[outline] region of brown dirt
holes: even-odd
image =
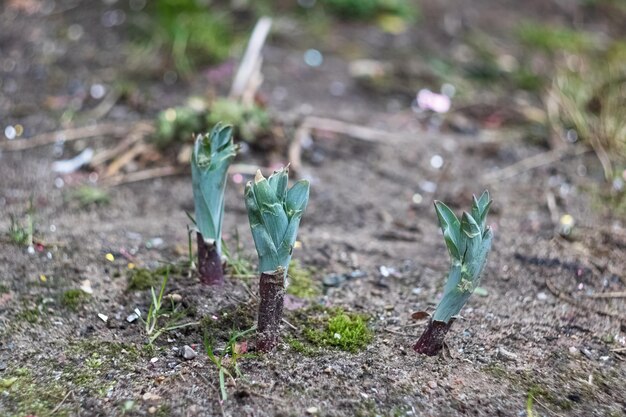
[[[401,97],[372,97],[349,80],[345,58],[330,47],[322,69],[310,69],[302,63],[303,46],[283,45],[278,41],[266,50],[264,91],[273,110],[311,111],[413,136],[377,146],[342,137],[315,137],[315,161],[305,160],[304,173],[312,182],[310,202],[298,235],[303,247],[293,253],[304,265],[317,267],[315,278],[360,269],[368,275],[329,289],[319,302],[369,314],[374,340],[362,351],[354,354],[328,349],[311,356],[299,353],[285,342],[273,353],[240,360],[244,378],[228,386],[229,400],[219,403],[218,372],[202,350],[203,330],[192,327],[164,334],[149,351],[141,324],[125,322],[135,307],[147,311],[150,291],[127,292],[127,260],[119,253],[136,250],[133,262],[151,268],[183,258],[187,245],[186,214],[193,207],[190,177],[182,176],[111,188],[111,204],[81,208],[67,198],[66,188],[56,188],[49,167],[57,157],[52,146],[0,155],[0,230],[9,229],[9,213],[23,214],[30,196],[34,197],[37,237],[57,245],[34,254],[3,240],[0,255],[0,385],[15,377],[14,388],[0,392],[0,415],[29,415],[120,416],[127,401],[135,401],[126,415],[147,416],[152,405],[160,416],[303,416],[314,406],[322,416],[527,416],[529,396],[536,416],[626,416],[626,368],[623,355],[626,320],[625,298],[589,298],[592,293],[625,291],[623,250],[626,245],[625,221],[596,197],[602,170],[592,153],[575,157],[486,184],[483,176],[546,149],[523,142],[513,131],[482,132],[477,136],[425,133]],[[0,14],[0,55],[15,62],[17,70],[3,74],[0,97],[1,125],[23,123],[27,135],[56,129],[63,109],[49,104],[55,100],[76,100],[92,82],[111,82],[117,73],[111,62],[123,62],[118,48],[124,31],[101,29],[99,17],[107,6],[79,5],[49,17]],[[411,322],[411,312],[433,308],[442,289],[448,261],[431,203],[436,197],[458,211],[470,205],[471,195],[488,187],[495,202],[489,219],[496,236],[482,284],[488,295],[472,297],[447,335],[450,357],[419,357],[411,348],[427,324]],[[167,291],[181,294],[190,321],[217,318],[222,332],[250,324],[258,288],[254,280],[227,278],[225,287],[217,291],[182,273],[173,275]],[[145,94],[164,98],[140,110],[120,104],[107,117],[112,120],[138,120],[165,106],[181,102],[188,91],[205,91],[205,80],[200,77],[187,86],[164,87],[162,81],[146,81]],[[243,203],[243,186],[228,184],[224,238],[232,245],[236,229],[247,256],[255,255]],[[577,222],[571,239],[559,238],[545,198],[548,193],[556,195],[560,213],[570,213]],[[386,45],[386,35],[357,26],[332,31],[342,46],[354,43],[353,33],[368,33],[374,43],[360,46],[366,51]],[[88,279],[95,293],[74,311],[62,304],[63,292],[80,287]],[[490,10],[491,2],[481,1],[477,10],[459,12],[476,19],[502,13],[502,23],[520,11]],[[62,36],[68,25],[78,22],[86,29],[82,41],[74,44]],[[173,350],[187,344],[197,348],[199,356],[187,362]],[[348,89],[340,98],[327,93],[332,82],[343,81]],[[296,331],[284,325],[283,336],[299,336],[305,323],[295,322]],[[443,169],[433,169],[429,161],[436,153],[446,161]],[[426,2],[425,16],[441,16],[442,9]],[[45,40],[53,40],[57,53],[41,55]],[[424,180],[438,185],[434,194],[419,188]],[[165,244],[149,250],[145,243],[158,236]],[[86,144],[80,141],[64,149],[69,156]],[[383,277],[380,267],[395,268],[395,273]],[[412,203],[415,192],[424,196],[421,204]],[[112,263],[104,257],[108,252],[117,255]],[[401,100],[402,110],[389,111]],[[217,344],[223,348],[224,339],[215,335]],[[109,316],[106,324],[98,313]]]

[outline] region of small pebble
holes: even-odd
[[[427,382],[428,386],[432,389],[436,389],[437,388],[437,384],[436,381],[432,380],[430,380]]]
[[[157,410],[158,409],[154,406],[152,406],[148,408],[148,413],[151,414],[155,414]]]
[[[90,281],[87,279],[81,282],[80,290],[89,295],[93,294],[93,289],[92,289]]]
[[[501,347],[499,348],[498,349],[498,357],[504,360],[514,361],[518,359],[518,355],[505,349]]]
[[[160,400],[162,398],[158,395],[153,393],[147,392],[142,396],[143,401],[150,402],[156,402]]]
[[[546,293],[545,292],[541,292],[537,294],[537,298],[538,300],[543,301],[547,300],[548,297]]]
[[[322,281],[323,281],[323,285],[329,287],[338,287],[341,283],[345,281],[345,277],[341,275],[336,274],[332,274],[324,277]]]
[[[313,406],[306,409],[306,413],[312,415],[318,414],[319,413],[319,409],[318,408]]]
[[[569,353],[573,356],[577,356],[581,353],[580,352],[577,347],[571,346],[569,349]]]
[[[98,313],[98,317],[104,322],[106,323],[108,320],[108,316],[105,315],[101,313]]]
[[[181,354],[184,359],[189,360],[194,359],[197,355],[197,354],[190,346],[186,345],[182,347],[182,354]]]
[[[156,363],[158,360],[158,358],[156,357],[154,357],[150,359],[150,363]]]
[[[172,302],[176,303],[178,303],[182,300],[182,296],[179,294],[170,294],[166,297],[169,298]]]
[[[588,359],[593,360],[595,360],[594,359],[593,355],[591,351],[585,348],[584,347],[581,351]]]

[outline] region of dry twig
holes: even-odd
[[[548,165],[569,157],[578,156],[591,152],[593,150],[585,147],[565,147],[563,148],[558,148],[542,153],[530,157],[517,162],[507,167],[490,173],[484,176],[482,181],[485,183],[492,183],[502,181],[511,178],[520,174],[543,166]]]
[[[0,144],[0,150],[5,151],[18,151],[25,150],[47,145],[53,144],[59,141],[67,142],[72,141],[100,136],[117,135],[122,135],[129,131],[133,126],[140,122],[135,121],[130,123],[110,122],[76,128],[71,128],[37,135],[27,139],[23,139],[6,143]]]

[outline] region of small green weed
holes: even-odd
[[[247,353],[247,343],[238,341],[243,337],[255,331],[256,331],[256,326],[242,332],[232,333],[225,348],[220,354],[216,354],[206,335],[204,343],[207,354],[210,360],[217,367],[221,401],[226,401],[228,397],[226,389],[226,385],[225,380],[227,376],[233,382],[233,386],[237,384],[235,378],[245,378],[240,370],[238,361],[242,359],[254,356],[254,355]]]
[[[216,99],[211,105],[206,119],[208,126],[213,126],[220,122],[231,124],[234,129],[234,136],[249,143],[253,143],[260,137],[268,133],[271,121],[268,112],[262,107],[255,104],[249,105],[244,104],[239,101],[224,97]]]
[[[29,246],[33,244],[34,224],[34,217],[35,211],[32,197],[29,202],[29,203],[24,222],[20,222],[15,215],[10,215],[10,224],[8,232],[8,237],[11,242],[17,245],[24,246]]]
[[[201,327],[204,333],[211,336],[212,340],[227,341],[234,332],[241,332],[254,326],[256,318],[256,310],[253,304],[249,303],[247,304],[237,304],[229,306],[214,314],[204,317],[201,321]]]
[[[217,10],[215,6],[209,2],[192,0],[153,0],[148,3],[144,13],[132,16],[135,28],[139,30],[150,51],[164,51],[179,72],[186,76],[190,75],[195,66],[201,64],[218,62],[228,57],[234,39],[233,26],[229,14]]]
[[[520,41],[528,47],[548,53],[565,52],[581,52],[588,51],[594,48],[596,42],[592,34],[574,30],[565,27],[553,26],[530,22],[525,22],[519,26],[517,33]]]
[[[148,343],[152,344],[158,337],[164,333],[186,327],[198,325],[198,322],[180,323],[186,312],[180,310],[180,304],[176,303],[170,298],[171,305],[169,310],[165,309],[163,305],[163,299],[170,271],[169,266],[167,266],[166,273],[163,278],[158,296],[156,293],[154,287],[150,287],[151,293],[151,304],[145,319],[140,315],[140,320],[145,324],[145,331],[148,337]],[[165,320],[165,324],[161,326],[159,322]]]
[[[416,4],[408,0],[321,0],[320,2],[323,7],[336,16],[347,19],[355,19],[368,20],[384,14],[393,15],[405,18],[414,17],[418,12]]]
[[[70,310],[75,311],[89,299],[89,295],[81,290],[77,289],[71,289],[66,291],[62,294],[61,301],[62,305]]]
[[[257,276],[256,271],[249,258],[245,257],[240,243],[238,231],[235,229],[235,247],[233,251],[226,245],[225,241],[222,241],[222,247],[223,253],[226,258],[227,269],[231,277],[236,278],[252,278]]]
[[[88,185],[81,185],[69,193],[69,199],[79,202],[77,203],[82,207],[86,207],[92,205],[107,205],[110,201],[110,197],[107,191],[100,188]]]

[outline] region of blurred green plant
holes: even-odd
[[[254,143],[259,137],[264,135],[268,132],[270,125],[270,119],[269,115],[265,109],[255,104],[249,105],[245,105],[239,101],[227,98],[217,98],[211,105],[208,113],[206,119],[209,125],[213,125],[221,121],[230,124],[234,126],[234,134],[239,138],[249,143]]]
[[[11,243],[21,246],[29,246],[33,245],[34,225],[34,218],[35,210],[32,197],[31,197],[24,222],[21,222],[15,215],[11,214],[9,215],[10,219],[10,224],[7,233],[9,239]]]
[[[82,185],[72,190],[69,194],[69,198],[77,201],[81,207],[86,207],[92,205],[104,205],[109,203],[110,197],[107,191],[103,189],[94,186],[86,185]]]
[[[577,68],[571,68],[566,65],[558,65],[554,79],[545,100],[550,122],[557,135],[562,136],[568,130],[570,139],[581,139],[593,148],[603,166],[605,176],[609,181],[613,176],[613,166],[616,162],[621,165],[626,164],[626,42],[620,41],[612,44],[606,52],[577,58]]]
[[[147,3],[145,11],[135,19],[136,25],[142,32],[145,39],[153,50],[165,50],[177,70],[184,76],[190,75],[196,65],[219,62],[228,57],[234,38],[233,25],[229,14],[223,10],[218,9],[208,0],[152,0]]]
[[[415,1],[407,0],[320,0],[321,5],[327,10],[336,16],[347,19],[371,19],[384,14],[399,16],[405,18],[414,17],[418,12],[418,7]]]
[[[196,109],[190,106],[181,106],[179,107],[169,108],[160,112],[157,117],[156,127],[156,131],[152,138],[152,142],[158,147],[162,149],[175,142],[191,141],[198,132],[205,130],[204,117],[204,111]]]
[[[251,144],[255,144],[268,135],[271,124],[270,114],[262,107],[255,104],[251,105],[246,105],[234,99],[226,98],[219,98],[210,103],[205,103],[203,99],[196,97],[191,97],[186,105],[166,109],[160,112],[157,117],[157,128],[155,134],[151,137],[153,143],[162,149],[167,147],[174,143],[179,143],[192,140],[193,136],[199,132],[211,130],[216,124],[220,122],[232,125],[234,137],[238,140],[242,140]]]
[[[517,34],[521,42],[528,47],[548,53],[567,52],[581,52],[588,51],[594,48],[597,44],[595,37],[592,33],[575,30],[560,26],[547,25],[535,22],[523,22],[517,29]]]

